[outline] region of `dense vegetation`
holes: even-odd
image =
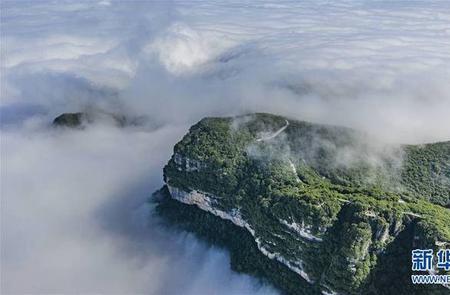
[[[396,264],[399,259],[407,257],[413,244],[436,249],[436,242],[443,244],[450,242],[450,211],[444,207],[449,205],[450,142],[430,145],[395,147],[373,143],[366,135],[347,128],[307,123],[267,114],[258,114],[233,118],[207,118],[192,127],[187,135],[174,147],[174,154],[164,170],[166,184],[187,191],[195,190],[207,193],[214,201],[214,207],[227,213],[236,209],[251,227],[267,251],[279,254],[287,260],[303,268],[315,282],[308,290],[318,290],[319,286],[343,293],[357,294],[362,293],[389,294],[388,290],[398,290],[405,294],[414,290],[415,294],[435,292],[444,294],[444,287],[412,288],[409,282],[410,263]],[[299,276],[278,278],[278,274],[267,272],[275,262],[256,256],[245,259],[239,256],[239,245],[251,252],[256,246],[254,242],[222,237],[220,244],[230,249],[232,258],[237,256],[246,263],[234,261],[235,269],[266,277],[289,293],[309,294],[300,285],[308,284]],[[181,223],[210,240],[223,234],[208,227],[219,222],[215,216],[203,217],[187,216],[183,206],[170,205],[171,210],[161,210],[169,220],[177,220],[177,216],[189,217]],[[313,242],[292,228],[292,223],[315,238]],[[408,286],[400,289],[399,284]]]
[[[79,112],[75,113],[65,113],[60,115],[53,120],[53,124],[54,126],[75,127],[80,127],[84,120],[86,120],[85,116],[87,116],[83,113]]]
[[[422,197],[436,203],[450,208],[450,142],[439,143],[405,147],[406,153],[404,161],[404,168],[402,171],[402,182],[409,191],[414,192],[416,196]]]
[[[138,117],[130,118],[125,116],[125,115],[113,113],[108,112],[97,109],[87,109],[86,111],[80,112],[68,113],[64,113],[56,117],[52,122],[53,126],[59,127],[78,128],[82,128],[89,124],[101,122],[111,123],[119,127],[122,127],[138,125],[145,121],[145,117]]]

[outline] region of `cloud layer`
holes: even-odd
[[[143,207],[145,199],[162,184],[161,171],[175,144],[193,123],[205,116],[240,114],[257,111],[274,112],[305,120],[344,125],[361,129],[393,142],[424,142],[450,139],[450,3],[446,1],[317,1],[201,1],[135,1],[31,2],[3,1],[1,20],[1,173],[2,291],[9,293],[36,292],[91,293],[173,293],[181,290],[189,294],[212,293],[274,293],[272,288],[260,285],[253,279],[229,271],[227,253],[206,246],[185,233],[175,233],[161,227],[150,208]],[[102,123],[82,131],[64,132],[49,130],[48,123],[57,115],[90,107],[149,118],[145,126],[120,130]]]
[[[43,105],[56,112],[91,103],[113,105],[133,111],[147,114],[159,121],[172,121],[175,112],[180,121],[194,121],[203,115],[240,113],[246,111],[273,111],[303,119],[339,124],[360,128],[392,140],[414,142],[443,140],[450,137],[448,125],[450,61],[450,4],[445,1],[410,2],[398,1],[349,1],[260,2],[167,1],[157,2],[94,2],[50,4],[45,2],[26,4],[6,3],[2,19],[4,23],[2,77],[3,86],[2,106],[17,103],[30,103]]]
[[[229,258],[225,252],[205,245],[186,233],[174,232],[163,227],[153,212],[152,207],[145,202],[152,192],[161,185],[161,168],[172,152],[169,148],[186,130],[182,127],[170,126],[151,132],[139,130],[124,130],[106,126],[94,126],[82,131],[52,130],[35,130],[20,133],[6,132],[7,143],[2,148],[2,179],[2,223],[2,289],[5,294],[20,293],[85,293],[122,294],[126,293],[165,294],[197,294],[238,294],[259,292],[263,294],[274,294],[275,290],[261,285],[250,277],[233,273],[229,270]]]

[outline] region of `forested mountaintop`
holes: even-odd
[[[357,294],[390,294],[394,292],[401,294],[443,294],[449,291],[442,286],[413,287],[410,282],[410,249],[448,247],[450,239],[450,187],[450,142],[421,145],[392,146],[375,142],[368,136],[358,131],[347,128],[304,122],[269,114],[254,114],[244,116],[224,118],[206,118],[195,124],[174,148],[174,154],[164,169],[164,176],[167,186],[157,193],[159,201],[158,210],[170,223],[192,231],[212,242],[230,248],[233,268],[266,278],[287,293],[296,294],[332,293]],[[236,241],[234,234],[242,237]]]
[[[146,121],[146,117],[141,116],[139,117],[130,117],[122,114],[109,112],[98,109],[93,108],[89,108],[82,111],[74,112],[69,112],[63,113],[58,116],[53,120],[52,125],[56,127],[60,127],[75,128],[82,129],[90,124],[97,123],[104,123],[114,125],[118,127],[136,126],[142,124]]]
[[[349,128],[311,123],[287,119],[280,116],[259,113],[258,114],[229,118],[205,118],[191,128],[189,133],[175,146],[175,153],[182,154],[191,159],[203,162],[207,161],[225,171],[234,168],[242,172],[242,162],[250,162],[280,164],[290,173],[289,167],[295,166],[298,177],[305,178],[317,176],[321,179],[316,181],[347,187],[349,189],[360,187],[398,192],[405,198],[410,197],[424,199],[443,206],[450,207],[450,141],[430,144],[394,146],[376,142],[366,134]],[[230,172],[225,180],[231,181],[236,174]],[[299,186],[296,182],[295,187]]]

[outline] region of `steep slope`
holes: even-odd
[[[351,129],[296,121],[268,114],[256,114],[232,118],[206,118],[192,127],[189,132],[174,148],[174,154],[164,169],[164,176],[167,187],[159,192],[161,199],[158,211],[173,224],[178,224],[203,236],[214,242],[217,235],[219,243],[231,249],[232,258],[240,255],[233,252],[257,250],[271,262],[256,262],[262,258],[245,259],[246,263],[234,262],[235,269],[263,276],[288,293],[308,294],[336,292],[350,294],[368,293],[381,294],[392,291],[401,293],[422,292],[439,294],[448,291],[442,287],[413,288],[409,282],[410,261],[406,258],[412,247],[435,248],[450,243],[450,211],[440,205],[449,205],[449,199],[447,187],[449,160],[447,151],[449,143],[444,143],[432,154],[437,145],[393,147],[373,143],[367,136]],[[240,246],[239,240],[225,239],[219,229],[224,220],[235,225],[236,232],[244,230],[247,235]],[[431,169],[423,175],[438,176],[443,179],[439,184],[414,172],[415,167]],[[212,221],[208,218],[208,225],[200,224],[206,218],[202,213],[217,216]],[[274,261],[285,271],[270,272]],[[174,200],[197,207],[174,205]],[[421,195],[422,188],[427,188],[427,194]]]

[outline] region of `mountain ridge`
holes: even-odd
[[[303,122],[269,114],[256,114],[231,118],[206,118],[195,124],[175,147],[173,156],[164,168],[165,196],[187,205],[193,206],[247,230],[260,252],[271,260],[277,261],[302,278],[286,283],[295,285],[300,279],[305,281],[324,294],[360,294],[383,288],[398,288],[398,283],[391,282],[389,287],[380,287],[379,282],[387,279],[381,268],[390,272],[398,258],[386,254],[391,248],[401,252],[403,261],[408,253],[398,249],[418,247],[437,249],[437,245],[450,245],[450,211],[443,206],[448,205],[448,196],[442,195],[421,196],[401,183],[405,174],[409,182],[418,178],[414,173],[395,162],[398,154],[407,166],[422,159],[423,147],[406,147],[416,153],[411,161],[407,150],[372,148],[360,132],[347,128]],[[450,163],[447,152],[449,142],[432,145],[434,154],[443,155],[442,159],[424,158],[433,163],[428,176],[441,171],[445,177]],[[311,294],[292,287],[275,282],[276,285],[288,293]],[[427,294],[443,294],[444,287],[434,286],[425,289]],[[411,186],[417,190],[432,182],[424,181],[422,185]],[[399,280],[404,284],[410,284],[405,274]],[[343,154],[350,163],[339,163]],[[401,271],[407,273],[411,265],[406,264]],[[399,293],[415,290],[410,286]],[[430,187],[429,192],[442,192]],[[158,206],[165,207],[164,201]],[[435,153],[436,145],[440,153]]]

